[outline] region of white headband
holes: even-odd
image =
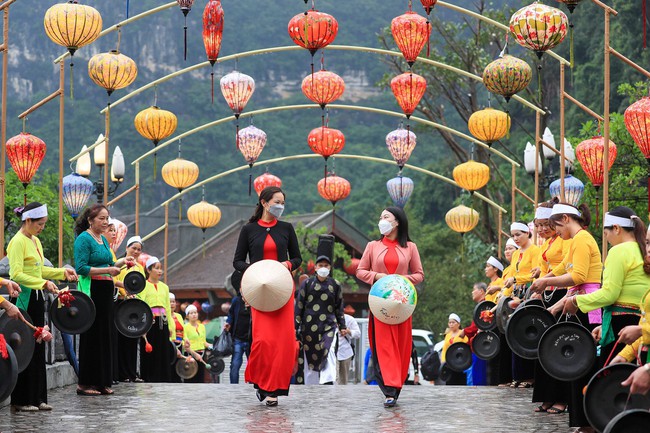
[[[518,222],[513,222],[510,227],[510,231],[516,230],[528,233],[530,232],[530,228],[526,224]]]
[[[153,265],[156,263],[159,263],[159,259],[156,257],[153,256],[146,260],[146,269],[148,269]]]
[[[566,214],[570,214],[575,215],[579,217],[581,216],[581,214],[579,210],[572,206],[563,204],[555,204],[552,209],[552,211],[551,215]]]
[[[174,294],[170,292],[169,295],[170,300],[174,300],[176,299]]]
[[[461,322],[460,318],[457,314],[453,313],[452,312],[449,316],[448,320],[454,320],[460,324]]]
[[[490,256],[486,263],[498,269],[503,272],[504,268],[502,263],[498,260],[492,256]]]
[[[615,225],[622,227],[626,227],[633,228],[634,226],[634,221],[629,218],[620,217],[609,214],[611,213],[606,213],[605,215],[603,227],[611,227]]]
[[[31,209],[22,213],[21,220],[24,221],[28,219],[38,219],[43,218],[48,216],[47,207],[47,205],[43,205],[33,209]]]
[[[114,219],[110,217],[109,218],[108,223],[109,227],[111,225],[115,225],[116,223],[116,219]]]
[[[538,207],[536,210],[535,215],[535,219],[549,219],[552,213],[552,208],[542,207]]]
[[[129,238],[127,242],[127,247],[133,244],[134,243],[139,243],[142,245],[143,243],[142,238],[139,236],[133,236]]]
[[[197,307],[195,305],[191,304],[186,307],[185,314],[187,315],[191,312],[198,312]]]
[[[506,243],[506,246],[510,245],[511,246],[516,247],[514,248],[519,249],[519,247],[514,241],[512,238],[509,238]]]

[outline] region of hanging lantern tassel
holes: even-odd
[[[73,99],[73,63],[72,58],[71,56],[70,67],[70,99]]]
[[[214,103],[214,66],[212,66],[211,75],[211,100],[212,106]]]
[[[179,200],[179,211],[178,218],[180,222],[182,219],[182,197],[180,197]],[[181,191],[182,190],[179,190],[179,194]]]
[[[248,193],[249,197],[251,196],[252,188],[252,168],[253,164],[249,164],[249,176],[248,189]]]
[[[187,58],[187,20],[186,16],[187,16],[185,13],[184,30],[184,59],[186,62]]]
[[[154,156],[153,165],[153,178],[154,182],[156,180],[157,162],[157,152],[154,152],[153,158]],[[157,145],[157,144],[156,142],[154,145],[154,149]]]
[[[648,174],[647,172],[647,183],[648,201],[648,216],[650,219],[650,158],[646,158]]]
[[[28,183],[23,183],[24,189],[24,206],[28,205],[27,204],[27,189]]]
[[[126,17],[128,20],[129,16],[129,0],[127,0],[126,3]]]
[[[538,73],[538,97],[540,104],[542,100],[542,68],[541,59],[540,57],[539,62],[537,67]]]
[[[646,32],[647,28],[646,15],[647,14],[646,9],[646,0],[642,0],[642,12],[643,32],[643,48],[645,49],[647,44],[646,43]]]
[[[236,147],[238,151],[240,149],[239,142],[239,117],[240,116],[236,115]]]
[[[202,257],[205,258],[205,254],[206,250],[205,245],[205,229],[202,229],[202,234],[203,232],[202,239]]]
[[[427,19],[427,44],[426,57],[429,58],[430,54],[430,44],[431,28],[431,24],[429,19]]]
[[[599,204],[599,191],[600,187],[598,186],[596,186],[596,227],[599,227]]]

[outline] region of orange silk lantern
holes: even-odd
[[[473,136],[485,142],[490,146],[496,141],[500,140],[508,134],[511,122],[508,113],[488,107],[482,110],[478,110],[471,115],[468,121],[468,129]]]
[[[583,170],[597,190],[603,183],[604,169],[604,138],[601,136],[596,136],[580,143],[575,150],[576,156]],[[610,139],[608,153],[608,163],[607,170],[611,169],[617,155],[617,147]]]
[[[212,103],[214,98],[214,64],[216,63],[222,43],[222,39],[224,19],[224,14],[220,0],[209,0],[204,10],[203,17],[203,30],[202,35],[207,57],[212,67],[211,76],[211,87]]]
[[[407,73],[403,73],[392,79],[390,85],[396,99],[408,119],[412,113],[413,113],[423,96],[426,90],[426,80],[422,76],[409,72]]]
[[[650,97],[644,97],[629,106],[625,111],[624,116],[625,125],[628,131],[646,159],[648,172],[647,178],[648,200],[648,212],[650,217]]]
[[[452,175],[457,184],[462,188],[473,194],[473,192],[480,189],[486,185],[490,178],[490,170],[488,165],[471,160],[467,161],[467,162],[460,164],[453,169]]]
[[[330,156],[338,153],[342,151],[345,145],[345,137],[343,133],[336,129],[325,126],[321,126],[312,130],[308,136],[308,143],[312,151],[322,156],[326,159]]]
[[[278,177],[273,175],[268,172],[266,172],[255,179],[253,183],[255,191],[259,195],[261,191],[270,186],[275,186],[279,188],[282,186],[282,180]]]
[[[102,53],[94,55],[88,62],[88,70],[89,76],[94,83],[106,89],[109,97],[114,90],[126,87],[135,81],[138,71],[136,63],[130,58],[122,54],[117,50],[113,50],[107,53]]]
[[[413,65],[429,37],[430,32],[429,21],[425,18],[414,12],[410,9],[404,14],[394,18],[391,23],[391,32],[396,43],[410,67]]]
[[[343,95],[345,88],[345,82],[340,76],[332,72],[323,69],[312,74],[308,75],[303,79],[301,87],[304,95],[312,101],[320,105],[323,110],[327,104],[334,102]]]
[[[318,191],[321,197],[331,202],[334,207],[337,202],[346,198],[349,196],[351,190],[351,186],[349,181],[332,173],[320,180],[317,185]]]
[[[20,134],[9,139],[6,143],[6,153],[10,163],[20,181],[23,185],[25,190],[24,197],[25,206],[27,202],[26,188],[35,174],[41,163],[46,153],[46,144],[39,138],[26,132],[21,132]]]
[[[154,105],[139,112],[134,119],[134,126],[139,134],[153,142],[155,148],[160,141],[174,133],[177,127],[177,118],[174,113],[160,108]],[[156,176],[156,160],[157,156],[154,152],[154,180]]]
[[[479,221],[479,213],[473,209],[470,208],[463,205],[460,205],[449,210],[445,216],[445,221],[452,230],[461,234],[462,235],[474,229],[477,225]]]

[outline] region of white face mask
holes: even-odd
[[[378,223],[378,228],[380,232],[382,235],[386,235],[390,233],[393,229],[393,226],[391,222],[387,220],[383,219]]]
[[[269,213],[275,217],[280,218],[282,214],[284,209],[284,205],[274,204],[269,207]]]
[[[329,275],[330,271],[328,268],[324,267],[320,268],[315,272],[322,278],[326,278]]]

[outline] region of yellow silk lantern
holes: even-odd
[[[509,132],[510,124],[511,124],[509,115],[505,112],[488,107],[488,108],[474,112],[470,117],[468,121],[468,127],[471,134],[478,139],[485,142],[490,146],[494,142],[499,140],[506,136]]]
[[[88,67],[88,73],[93,82],[107,90],[109,97],[114,90],[126,87],[135,81],[138,71],[136,63],[130,58],[122,54],[117,50],[113,50],[107,53],[102,53],[95,55],[89,60]]]
[[[471,193],[476,190],[479,190],[487,184],[490,178],[490,170],[488,165],[471,160],[470,160],[455,167],[452,173],[453,178],[460,187],[467,190]]]
[[[198,165],[191,161],[179,157],[165,164],[162,168],[162,175],[164,182],[180,191],[179,192],[195,183],[199,175],[199,169]],[[179,200],[179,220],[181,220],[182,210],[182,197]]]
[[[47,36],[55,43],[65,47],[69,50],[70,54],[73,55],[77,49],[91,43],[97,39],[102,29],[103,22],[100,14],[94,7],[78,4],[76,0],[54,5],[47,10],[44,17],[44,25]]]
[[[187,212],[187,216],[190,223],[197,227],[201,228],[203,235],[203,257],[205,257],[205,229],[216,226],[219,222],[221,218],[221,212],[218,207],[209,203],[204,200],[191,206],[190,207]]]
[[[134,119],[134,124],[137,131],[144,137],[152,141],[155,147],[160,141],[174,133],[177,127],[177,118],[172,112],[161,109],[157,106],[152,106],[139,112]],[[156,172],[156,153],[154,153],[154,180]]]
[[[468,232],[475,228],[479,221],[479,213],[473,209],[470,208],[463,205],[460,205],[449,210],[445,216],[445,220],[448,226],[454,231],[463,234]]]

